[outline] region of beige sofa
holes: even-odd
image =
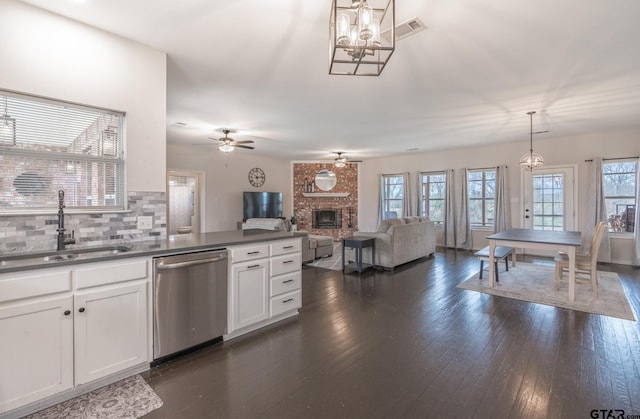
[[[388,269],[393,269],[397,266],[435,253],[435,239],[436,235],[434,223],[426,217],[406,217],[385,220],[379,225],[376,232],[355,232],[353,237],[369,237],[375,239],[376,259],[376,265]],[[363,260],[369,264],[371,260],[371,249],[366,247],[363,251]],[[346,248],[345,258],[349,261],[355,260],[353,249]]]

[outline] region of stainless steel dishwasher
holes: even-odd
[[[226,249],[216,249],[216,250],[154,258],[154,360],[166,359],[173,355],[177,355],[191,348],[219,341],[227,329],[227,268],[228,258]]]

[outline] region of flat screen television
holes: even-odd
[[[243,192],[243,219],[246,220],[250,218],[282,218],[283,214],[283,201],[281,192]]]

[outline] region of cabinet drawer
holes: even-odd
[[[270,244],[270,251],[271,256],[275,256],[292,253],[299,252],[301,251],[301,239],[297,239],[285,240],[274,242]]]
[[[71,276],[71,270],[61,270],[57,271],[49,270],[40,270],[37,274],[31,273],[27,274],[23,273],[9,274],[5,274],[0,277],[0,302],[8,301],[51,294],[71,291],[72,287]]]
[[[284,294],[276,297],[272,297],[270,301],[270,310],[271,316],[276,316],[280,314],[291,310],[298,309],[301,305],[301,291],[297,290],[290,293]]]
[[[148,266],[148,260],[142,260],[138,259],[127,262],[106,262],[84,268],[78,268],[75,270],[76,288],[80,289],[138,279],[143,279],[149,277]]]
[[[299,271],[301,268],[301,253],[294,253],[296,254],[291,254],[273,257],[270,260],[270,276],[275,276],[291,272]]]
[[[286,292],[290,292],[301,288],[301,271],[295,271],[297,272],[289,273],[284,275],[280,275],[271,279],[270,290],[270,296],[272,297]]]
[[[231,263],[234,263],[251,260],[267,257],[269,256],[269,245],[265,243],[266,244],[259,244],[247,246],[231,247],[229,249],[229,255],[231,259]]]

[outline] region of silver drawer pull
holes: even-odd
[[[289,261],[284,261],[281,263],[285,264],[292,263],[295,261],[291,260],[287,260]]]
[[[251,265],[246,268],[251,269],[252,269],[260,267],[259,263],[258,265]]]
[[[294,301],[294,299],[292,298],[288,298],[290,299],[284,300],[282,302],[283,304],[286,303]]]
[[[288,283],[294,282],[294,280],[292,279],[288,280],[286,280],[282,282],[283,284]]]
[[[260,251],[254,251],[250,252],[247,252],[247,255],[253,255],[261,253]]]
[[[288,245],[290,246],[284,246],[283,249],[290,249],[295,247],[292,245]]]

